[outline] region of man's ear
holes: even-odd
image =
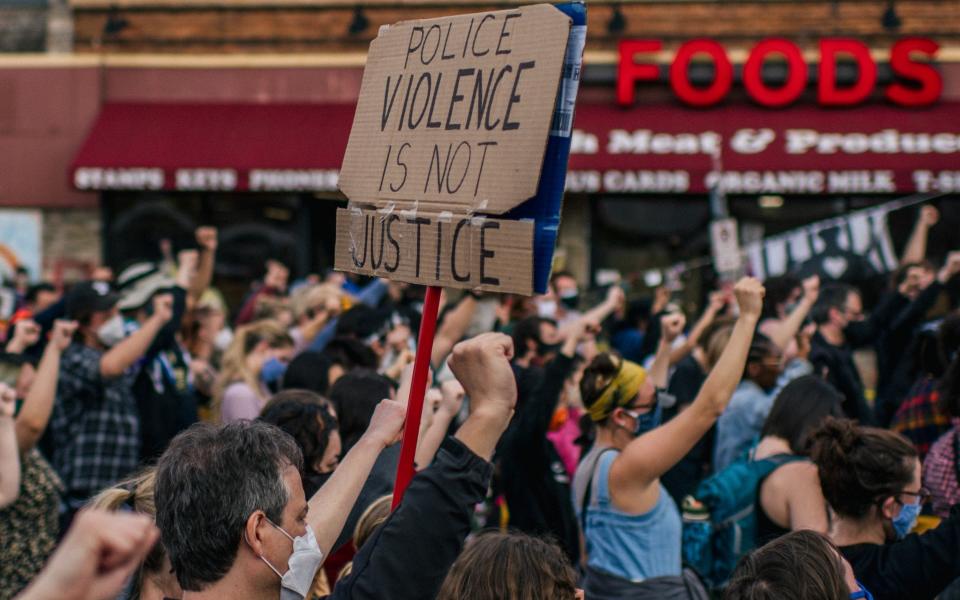
[[[244,540],[246,544],[254,554],[259,557],[263,556],[263,542],[262,537],[263,527],[268,525],[265,515],[262,511],[258,510],[249,515],[244,528]]]

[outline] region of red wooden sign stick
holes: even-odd
[[[395,484],[392,506],[394,510],[400,503],[407,488],[415,473],[414,464],[425,394],[436,327],[441,289],[436,286],[428,286],[426,292],[409,395],[405,424],[401,445],[401,451]]]

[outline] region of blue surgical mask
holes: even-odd
[[[902,504],[899,514],[892,519],[892,523],[896,537],[899,540],[907,536],[913,529],[916,523],[921,510],[921,504],[919,502],[910,504]]]
[[[658,396],[656,397],[653,409],[645,413],[641,414],[634,411],[625,411],[635,419],[636,423],[633,434],[636,438],[654,429],[660,425],[662,420],[662,406]]]
[[[270,384],[280,381],[284,374],[287,368],[287,364],[273,357],[264,362],[261,368],[260,377],[261,381],[265,384]]]
[[[858,580],[857,583],[859,590],[855,591],[850,594],[850,600],[874,600],[872,595]]]

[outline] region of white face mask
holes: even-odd
[[[306,534],[295,538],[289,535],[285,530],[268,519],[269,523],[281,532],[293,542],[293,552],[288,560],[288,571],[283,575],[268,561],[263,556],[259,557],[281,580],[280,600],[303,600],[308,597],[317,571],[323,559],[323,554],[319,547],[312,528],[308,525],[306,529]]]
[[[218,332],[214,340],[214,345],[217,350],[224,351],[228,348],[233,338],[233,333],[230,329],[225,327]]]
[[[551,319],[555,318],[557,310],[557,302],[553,300],[542,299],[537,301],[538,315],[543,318]]]
[[[118,313],[104,323],[97,329],[96,334],[101,343],[108,347],[112,347],[124,339],[125,335],[125,331],[123,319]]]

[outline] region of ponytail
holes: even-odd
[[[883,499],[897,494],[913,480],[914,464],[918,457],[916,449],[905,437],[892,431],[858,425],[851,420],[828,417],[812,435],[811,458],[817,466],[824,496],[834,510],[840,515],[859,519],[867,516],[872,506]]]

